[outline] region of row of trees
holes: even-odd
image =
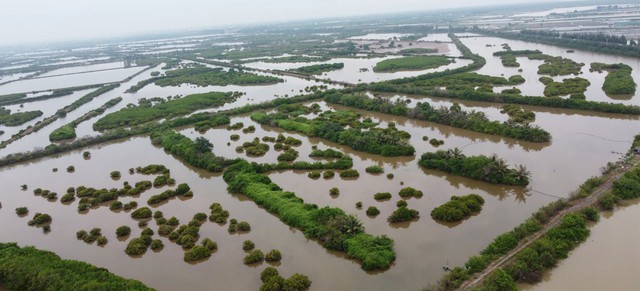
[[[99,268],[84,262],[72,260],[63,260],[54,253],[40,250],[30,247],[21,248],[14,243],[0,243],[0,286],[14,290],[153,290],[139,281],[123,278],[115,275],[103,268]]]
[[[227,167],[223,177],[228,184],[228,190],[233,193],[241,193],[247,196],[288,225],[302,230],[308,238],[316,239],[325,247],[329,249],[346,252],[348,256],[361,262],[363,270],[380,270],[387,269],[395,259],[395,253],[393,249],[393,240],[385,236],[375,237],[365,233],[361,222],[354,215],[348,215],[341,209],[328,207],[320,208],[314,204],[308,204],[291,192],[284,192],[266,176],[259,173],[253,164],[243,161]]]
[[[502,184],[520,186],[525,186],[529,184],[529,179],[530,173],[524,166],[520,165],[515,169],[509,168],[505,161],[499,158],[495,155],[488,157],[483,155],[466,157],[458,148],[447,150],[440,150],[436,152],[423,154],[418,163],[423,167],[442,171],[456,175],[488,182],[495,184]]]
[[[412,109],[408,108],[406,103],[402,101],[393,102],[386,98],[379,97],[371,98],[365,95],[359,94],[346,94],[336,93],[325,98],[325,101],[361,109],[396,115],[423,120],[482,133],[497,135],[534,142],[548,142],[551,137],[549,133],[540,127],[534,126],[530,126],[531,119],[509,119],[513,122],[506,122],[490,121],[483,112],[469,111],[464,111],[457,103],[448,108],[444,107],[438,108],[434,108],[427,102],[419,103]],[[517,115],[522,117],[524,114]]]
[[[335,112],[335,119],[321,117],[311,120],[301,117],[291,118],[287,114],[268,114],[259,112],[251,115],[251,118],[258,123],[265,124],[303,133],[309,136],[315,136],[348,146],[355,150],[386,156],[410,156],[414,154],[416,150],[408,143],[410,136],[407,132],[401,131],[393,127],[382,128],[372,127],[376,125],[374,124],[352,120],[349,116],[342,125],[340,118],[350,113],[346,112]],[[345,130],[346,124],[351,126]]]

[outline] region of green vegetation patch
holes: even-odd
[[[480,112],[462,110],[459,104],[453,104],[450,108],[445,107],[435,108],[431,106],[428,102],[421,103],[417,103],[413,109],[408,108],[407,103],[399,100],[392,102],[387,98],[379,97],[371,98],[363,94],[347,94],[338,93],[327,96],[325,100],[328,102],[361,109],[418,119],[465,129],[483,133],[504,136],[534,142],[547,142],[551,139],[550,133],[537,126],[530,126],[531,119],[518,119],[517,122],[502,122],[489,120],[484,113]],[[532,114],[527,113],[529,117]]]
[[[452,60],[444,56],[412,56],[410,57],[404,57],[384,60],[376,64],[373,69],[374,72],[394,72],[399,71],[422,70],[437,68],[441,66],[447,65],[453,62]]]
[[[338,111],[334,112],[326,112],[322,113],[316,118],[311,120],[304,117],[292,117],[287,114],[280,113],[268,114],[262,112],[258,112],[251,115],[252,120],[262,124],[273,125],[288,130],[299,132],[309,136],[314,136],[326,139],[341,144],[349,146],[355,150],[357,150],[385,156],[410,156],[414,154],[415,150],[409,143],[410,136],[407,132],[398,130],[394,127],[380,128],[376,124],[366,120],[360,121],[360,115],[351,111]]]
[[[437,53],[438,51],[438,49],[434,48],[409,48],[407,49],[403,49],[399,51],[399,54],[406,55],[417,55],[426,54]]]
[[[195,94],[151,106],[140,106],[125,108],[119,111],[111,113],[97,121],[93,126],[94,129],[100,131],[122,127],[137,125],[160,119],[185,115],[201,109],[223,106],[226,103],[233,102],[239,95],[235,93],[210,92],[209,93]]]
[[[14,243],[0,244],[0,285],[11,290],[153,290],[139,281],[127,279],[114,275],[104,268],[99,268],[86,263],[72,260],[63,260],[58,256],[51,252],[38,250],[32,247],[21,248]]]
[[[297,73],[300,73],[308,75],[319,75],[325,72],[327,72],[337,70],[344,68],[344,63],[333,63],[329,64],[322,64],[306,66],[301,67],[293,69],[289,70]]]
[[[637,86],[631,75],[632,69],[630,66],[621,63],[617,64],[607,64],[594,62],[591,65],[590,71],[608,71],[605,81],[602,88],[605,93],[609,95],[615,95],[634,94]]]
[[[583,78],[577,77],[575,78],[569,78],[563,79],[563,82],[549,82],[546,80],[544,81],[549,83],[547,83],[544,91],[544,95],[548,97],[552,97],[556,96],[576,94],[583,94],[586,90],[590,83],[589,81]]]
[[[285,81],[280,78],[269,76],[264,76],[232,69],[225,71],[221,68],[196,67],[194,68],[186,68],[168,71],[166,72],[164,77],[157,77],[154,82],[157,85],[162,87],[171,86],[178,86],[182,84],[191,84],[199,86],[215,86],[238,85],[256,85],[273,84]]]
[[[331,59],[331,58],[323,56],[289,56],[285,57],[282,57],[269,59],[264,61],[264,62],[271,63],[299,63],[318,62],[327,61]]]
[[[445,151],[441,150],[434,152],[423,154],[418,163],[423,167],[442,171],[456,175],[484,181],[495,184],[500,184],[520,186],[525,186],[529,184],[529,177],[530,173],[525,167],[521,165],[514,169],[509,168],[505,161],[495,156],[488,157],[483,155],[466,157],[457,148]]]
[[[43,112],[39,110],[35,111],[20,112],[12,114],[10,109],[0,108],[0,125],[11,126],[18,126],[30,121],[43,115]]]
[[[437,207],[432,210],[431,215],[432,219],[448,222],[455,222],[460,221],[468,217],[473,213],[481,211],[484,200],[482,197],[476,194],[470,194],[465,196],[452,196],[450,200],[444,204]]]

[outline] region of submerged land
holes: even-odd
[[[17,290],[55,285],[55,289],[142,289],[173,290],[187,286],[194,290],[349,290],[353,289],[500,290],[554,287],[553,271],[580,250],[602,217],[614,221],[618,209],[635,207],[640,191],[638,158],[640,106],[636,88],[640,78],[637,24],[619,25],[618,16],[640,14],[639,4],[611,5],[587,1],[581,6],[555,4],[455,10],[448,14],[429,12],[346,19],[340,21],[298,22],[186,33],[143,39],[120,39],[66,48],[0,48],[0,179],[6,190],[0,194],[0,238],[0,287]]]

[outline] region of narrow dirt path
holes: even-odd
[[[471,288],[479,284],[487,276],[498,268],[505,266],[516,254],[534,242],[548,232],[552,228],[558,225],[566,214],[576,211],[584,207],[596,204],[598,198],[611,190],[613,182],[617,180],[628,170],[633,168],[640,160],[640,156],[636,155],[625,168],[619,166],[612,172],[606,175],[605,181],[598,187],[587,197],[579,200],[573,201],[571,206],[561,211],[548,221],[542,229],[526,238],[522,239],[516,247],[500,258],[494,261],[490,264],[481,272],[476,274],[471,278],[464,282],[458,289],[463,290]]]

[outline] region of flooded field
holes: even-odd
[[[56,89],[72,87],[121,81],[140,71],[146,69],[139,67],[133,67],[114,70],[102,71],[79,74],[68,75],[44,78],[24,80],[14,82],[0,86],[0,95],[16,93],[32,92],[37,91]]]
[[[562,290],[577,288],[583,290],[636,290],[640,284],[640,278],[635,276],[635,272],[640,266],[640,253],[637,246],[640,242],[640,235],[636,222],[640,214],[639,200],[626,202],[624,206],[617,208],[614,213],[606,212],[601,216],[601,221],[591,228],[591,234],[587,241],[573,251],[568,259],[561,261],[558,266],[551,271],[545,272],[542,282],[533,286],[527,285],[518,286],[524,290]]]
[[[602,87],[607,73],[589,72],[591,62],[598,62],[610,64],[623,63],[632,67],[632,77],[636,83],[640,83],[640,59],[627,57],[602,54],[578,50],[572,53],[567,52],[565,48],[534,43],[490,37],[472,37],[470,38],[461,38],[462,42],[474,52],[481,55],[487,60],[487,64],[476,72],[482,74],[507,77],[515,75],[521,75],[527,80],[524,84],[506,87],[514,87],[521,89],[523,95],[534,96],[543,96],[544,86],[538,79],[543,75],[537,74],[538,67],[544,61],[536,60],[530,60],[526,57],[518,57],[517,61],[521,64],[520,68],[508,67],[503,66],[499,57],[493,56],[494,52],[503,50],[501,45],[506,43],[514,50],[539,50],[545,54],[567,58],[579,63],[584,63],[579,77],[586,79],[591,83],[584,94],[587,100],[609,102],[633,105],[640,105],[640,98],[634,98],[635,96],[624,95],[618,96],[608,96],[603,92]],[[574,75],[551,77],[556,81],[561,81],[566,78],[574,78]],[[501,91],[504,87],[497,87],[495,91]],[[522,72],[517,71],[522,68]]]
[[[301,231],[290,227],[243,195],[230,194],[221,175],[194,168],[153,145],[147,135],[111,142],[0,169],[0,184],[6,189],[0,193],[1,241],[11,241],[55,252],[64,258],[85,261],[125,277],[137,279],[158,290],[256,290],[261,286],[260,271],[274,264],[285,278],[297,272],[309,276],[313,283],[310,290],[417,290],[433,284],[444,275],[442,265],[459,266],[482,249],[498,235],[518,225],[540,207],[560,198],[567,198],[585,179],[599,174],[603,166],[620,158],[628,149],[638,129],[638,116],[525,106],[536,114],[535,124],[551,133],[551,143],[535,143],[483,134],[424,121],[354,109],[318,101],[321,110],[352,110],[385,128],[391,124],[411,135],[410,142],[416,149],[416,156],[392,158],[356,151],[346,146],[257,123],[251,120],[249,114],[231,117],[231,124],[239,122],[257,129],[251,133],[217,127],[200,134],[192,126],[175,129],[191,139],[203,137],[213,144],[213,154],[227,158],[242,158],[250,162],[276,163],[279,153],[273,147],[262,157],[252,157],[236,152],[236,147],[255,138],[274,137],[281,133],[301,140],[298,161],[324,161],[309,157],[313,147],[338,150],[353,158],[354,167],[361,175],[356,179],[310,179],[307,171],[282,171],[268,174],[274,183],[310,203],[340,208],[359,217],[369,234],[390,236],[395,242],[396,261],[388,271],[364,272],[356,261],[347,259],[345,254],[326,250],[317,242],[306,238]],[[229,217],[252,224],[249,233],[229,234],[227,226],[206,221],[199,230],[201,238],[210,238],[218,243],[218,250],[207,260],[195,264],[183,263],[184,250],[167,238],[156,235],[165,245],[161,251],[148,251],[139,258],[123,253],[128,241],[139,236],[143,229],[130,216],[130,211],[111,211],[108,204],[78,213],[78,200],[67,203],[35,196],[32,191],[37,188],[48,189],[62,196],[68,187],[121,188],[125,181],[131,184],[156,177],[135,173],[130,175],[129,169],[150,164],[166,165],[177,183],[188,183],[195,195],[191,198],[170,200],[150,207],[163,212],[165,217],[175,216],[184,225],[198,212],[210,213],[209,205],[216,202],[231,213]],[[241,86],[197,86],[189,84],[164,88],[151,83],[133,94],[124,92],[132,86],[153,76],[152,72],[166,73],[161,63],[91,101],[39,131],[21,139],[0,150],[0,157],[49,145],[49,133],[116,97],[124,99],[101,116],[82,123],[76,127],[77,137],[98,135],[91,127],[102,116],[120,110],[145,98],[177,96],[216,91],[246,93],[235,101],[216,108],[201,109],[195,112],[213,112],[303,94],[306,88],[323,83],[287,76],[280,76],[286,82],[269,85]],[[487,65],[476,72],[494,76],[522,74],[527,81],[518,87],[527,95],[542,95],[544,87],[538,80],[537,68],[540,62],[518,57],[523,72],[503,67],[498,57],[491,56],[506,42],[514,49],[538,49],[550,55],[567,57],[586,64],[581,77],[591,80],[586,99],[640,105],[639,97],[611,98],[600,90],[605,74],[587,72],[590,62],[625,63],[633,67],[633,79],[640,81],[640,60],[577,51],[569,55],[563,48],[465,34],[462,42],[487,59]],[[465,155],[497,155],[511,166],[522,164],[531,172],[531,183],[527,188],[496,185],[420,168],[417,162],[422,153],[459,147]],[[619,246],[631,252],[632,241],[624,231],[638,214],[637,207],[629,206],[593,227],[593,236],[556,270],[547,275],[555,280],[535,286],[544,290],[570,288],[555,277],[575,278],[585,274],[584,266],[602,263],[615,268],[615,257],[600,258],[591,255],[612,246],[612,236],[625,243]],[[320,78],[355,83],[366,83],[414,76],[469,65],[471,60],[459,59],[450,65],[430,70],[375,74],[372,69],[378,61],[398,56],[387,56],[383,58],[335,58],[325,62],[303,63],[279,63],[253,62],[244,65],[251,68],[285,70],[312,64],[344,62],[345,68],[323,74]],[[75,73],[74,75],[13,82],[0,87],[0,94],[54,89],[98,82],[120,81],[143,69],[139,67],[88,73],[82,72],[120,67],[122,62],[56,70],[47,74]],[[486,200],[482,211],[458,223],[440,223],[429,216],[432,209],[450,200],[452,195],[481,195]],[[43,116],[16,128],[0,127],[5,133],[0,139],[6,139],[19,130],[34,124],[95,89],[89,89],[58,98],[6,107],[14,111],[43,110]],[[386,218],[396,209],[400,188],[412,187],[424,192],[424,197],[407,199],[409,208],[419,210],[420,218],[406,223],[389,223]],[[282,262],[244,265],[243,240],[252,240],[261,251],[279,249],[283,255]],[[462,109],[482,112],[491,120],[506,121],[509,117],[500,112],[502,105],[480,102],[458,102]],[[120,48],[152,52],[147,46],[162,44],[166,50],[191,48],[195,45],[174,39],[125,44]],[[77,240],[75,232],[100,227],[109,242],[103,247]],[[453,100],[389,94],[390,99],[411,100],[409,108],[421,101],[436,106],[452,106]],[[35,212],[49,213],[54,219],[49,234],[26,223]],[[151,196],[174,187],[153,187],[141,195],[118,198],[124,203],[134,200],[143,208]],[[404,36],[399,34],[370,34],[356,39],[384,40]],[[116,238],[115,229],[122,225],[130,225],[133,234],[121,239]],[[431,34],[423,40],[450,42],[446,34]],[[379,192],[393,193],[390,201],[376,201],[372,196]],[[374,165],[384,167],[384,174],[367,174],[365,168]],[[366,215],[365,208],[375,205],[381,212],[376,218]],[[30,214],[23,218],[15,214],[14,208],[27,206]],[[443,145],[434,148],[424,137],[444,140]],[[461,55],[452,43],[447,43],[450,56]],[[111,179],[110,171],[121,171],[122,178]],[[341,190],[338,196],[329,196],[332,186]],[[151,219],[148,226],[156,232],[159,226]],[[237,142],[230,139],[232,134],[241,135]],[[91,158],[83,158],[83,151],[91,152]],[[76,168],[72,173],[65,171],[69,165]],[[583,266],[580,273],[574,273],[576,266]],[[362,209],[355,208],[356,202],[362,202]],[[623,289],[634,286],[618,285]]]

